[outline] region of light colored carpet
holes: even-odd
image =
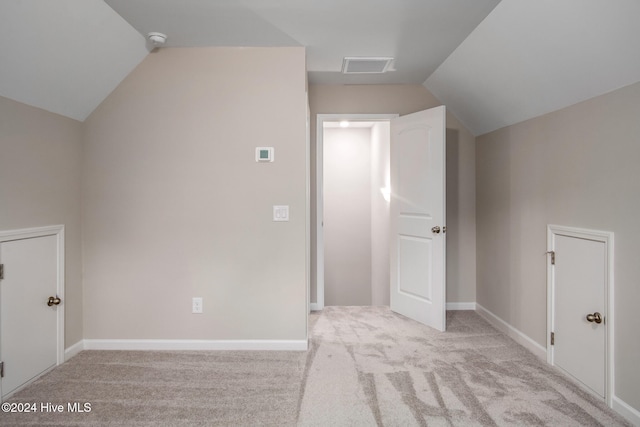
[[[490,326],[474,312],[448,312],[448,333],[441,334],[381,307],[328,307],[322,313],[311,315],[311,347],[309,352],[202,352],[84,351],[13,396],[8,402],[49,402],[66,405],[70,402],[91,402],[91,413],[65,413],[0,414],[0,425],[97,425],[156,426],[174,425],[203,426],[424,426],[599,426],[627,426],[625,422],[602,404],[564,378],[513,341]]]
[[[363,426],[619,426],[628,424],[603,404],[590,396],[518,344],[495,329],[473,311],[447,312],[447,333],[441,333],[400,316],[383,307],[327,307],[315,320],[304,380],[305,384],[298,425],[309,426],[329,426],[338,425]]]
[[[305,353],[295,352],[161,351],[84,351],[9,398],[8,402],[51,402],[64,405],[65,413],[0,413],[0,425],[31,425],[35,426],[58,425],[74,425],[163,426],[172,425],[195,426],[268,426],[295,425]],[[67,410],[67,402],[91,402],[91,412],[71,414]]]

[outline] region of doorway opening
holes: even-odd
[[[319,114],[317,120],[316,157],[316,262],[317,268],[316,285],[316,303],[311,304],[311,310],[321,310],[326,305],[389,305],[388,217],[389,213],[389,158],[390,120],[398,114]]]

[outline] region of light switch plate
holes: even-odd
[[[289,206],[287,205],[274,205],[273,208],[273,221],[289,221]]]

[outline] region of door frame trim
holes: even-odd
[[[394,118],[399,117],[398,113],[380,114],[364,114],[337,113],[333,114],[316,114],[316,155],[315,159],[316,179],[315,187],[316,193],[316,220],[315,224],[316,234],[316,302],[310,304],[310,310],[317,311],[324,309],[324,261],[323,208],[324,203],[323,196],[323,131],[324,122],[331,122],[344,120],[353,121],[389,121]]]
[[[0,243],[18,240],[49,236],[56,236],[57,240],[57,296],[64,302],[57,306],[57,334],[56,365],[62,364],[65,360],[64,335],[65,327],[64,323],[65,301],[65,244],[64,233],[65,229],[64,225],[53,225],[49,226],[12,230],[0,231]]]
[[[614,326],[615,322],[614,309],[614,233],[612,232],[555,225],[547,225],[547,251],[555,251],[555,236],[562,236],[586,239],[604,243],[606,256],[605,275],[605,319],[604,325],[605,329],[605,403],[612,408],[615,376],[614,367]],[[553,347],[550,343],[550,335],[554,330],[555,288],[555,279],[553,266],[548,258],[547,266],[547,361],[550,365],[554,365]]]

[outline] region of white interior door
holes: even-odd
[[[4,376],[1,380],[1,393],[4,398],[58,363],[58,327],[57,304],[48,305],[49,297],[56,297],[58,290],[58,237],[54,235],[0,242],[0,261],[4,267],[4,277],[0,282],[0,359],[4,364]]]
[[[559,234],[554,234],[553,241],[554,259],[552,280],[553,304],[552,330],[554,338],[552,347],[552,363],[585,385],[604,400],[606,396],[606,324],[608,318],[606,284],[607,280],[607,242],[582,237]]]
[[[391,289],[390,294],[391,310],[441,331],[446,330],[445,243],[445,119],[445,108],[442,106],[391,120],[391,136],[390,165],[391,169],[390,260]]]

